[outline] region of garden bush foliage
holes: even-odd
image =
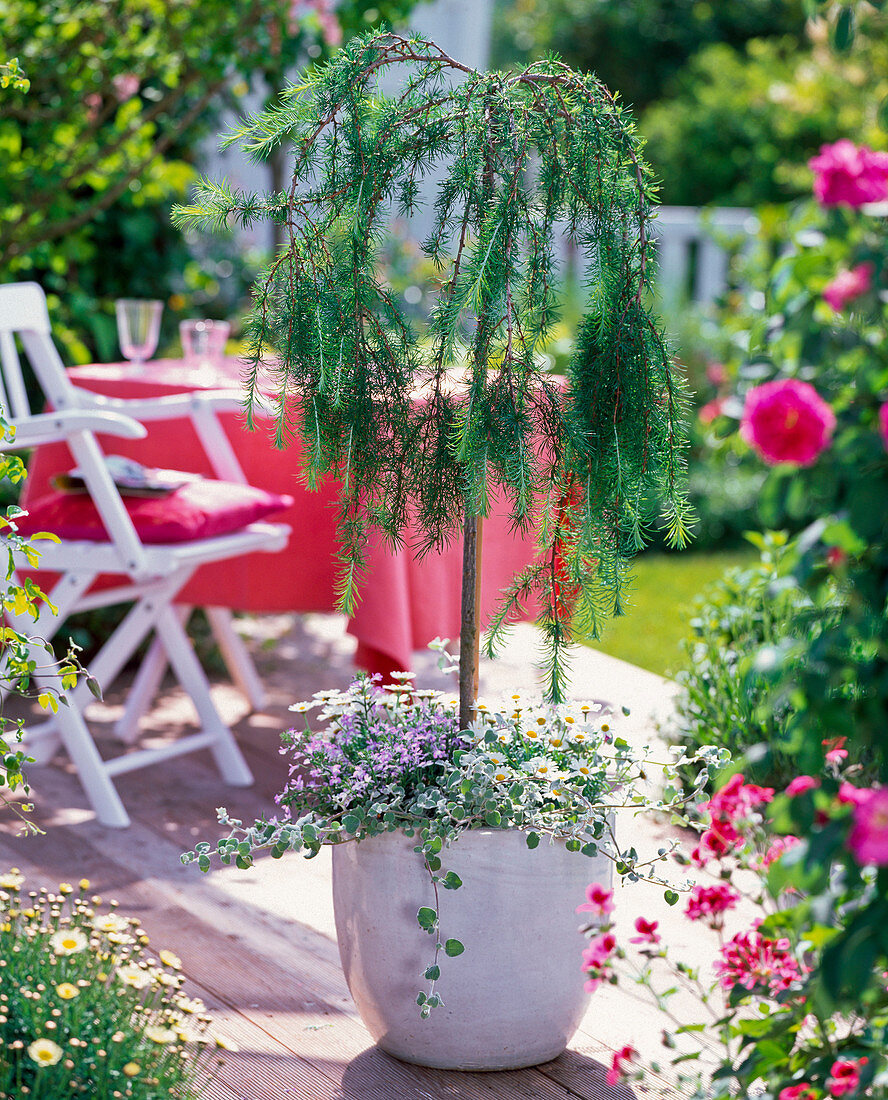
[[[841,604],[834,585],[825,592],[827,603],[816,606],[791,573],[798,554],[785,532],[747,533],[747,539],[761,551],[759,561],[732,569],[703,592],[696,602],[689,636],[682,644],[682,668],[675,677],[681,689],[676,699],[675,724],[669,734],[690,751],[707,744],[728,750],[734,759],[744,759],[746,771],[755,782],[784,787],[797,773],[796,761],[779,747],[793,705],[788,700],[770,708],[763,705],[768,683],[755,666],[765,648],[774,653],[801,639],[814,640],[826,625],[840,614]]]
[[[170,204],[185,195],[196,174],[194,167],[199,141],[216,132],[223,108],[238,112],[250,80],[258,77],[273,95],[283,85],[287,71],[311,55],[322,56],[345,34],[373,25],[373,20],[406,18],[416,0],[382,0],[371,10],[354,0],[338,3],[334,20],[328,0],[249,0],[245,2],[173,0],[17,0],[0,8],[0,36],[5,56],[14,57],[29,77],[30,89],[23,89],[5,69],[0,75],[8,84],[0,127],[0,280],[35,279],[46,288],[66,353],[74,362],[117,357],[112,301],[116,297],[162,298],[168,302],[165,332],[174,333],[176,319],[192,302],[211,312],[222,282],[233,277],[233,288],[215,308],[233,308],[254,273],[231,247],[215,242],[213,255],[194,251],[170,223]]]

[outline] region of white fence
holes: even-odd
[[[739,208],[703,209],[692,207],[660,206],[652,227],[657,238],[658,266],[657,286],[660,299],[666,308],[680,306],[683,302],[692,301],[707,304],[713,302],[726,288],[731,256],[747,248],[758,228],[758,221],[753,211]]]

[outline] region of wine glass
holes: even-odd
[[[119,343],[123,356],[132,363],[133,369],[137,371],[141,369],[143,363],[153,355],[157,348],[163,303],[159,300],[119,299],[115,302]]]
[[[226,344],[230,331],[230,325],[227,321],[191,319],[182,321],[179,326],[184,358],[187,365],[196,369],[195,379],[201,381],[218,384],[217,371],[224,357]]]

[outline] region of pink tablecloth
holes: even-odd
[[[276,556],[258,554],[201,568],[183,592],[183,601],[199,606],[222,606],[253,612],[334,611],[337,552],[334,511],[339,486],[329,478],[317,492],[309,492],[300,481],[301,448],[295,441],[285,450],[275,450],[266,430],[246,431],[241,415],[227,414],[221,418],[251,485],[295,496],[295,507],[275,518],[293,527],[289,548]],[[411,555],[409,531],[404,551],[392,552],[377,539],[371,547],[359,605],[347,628],[358,640],[357,664],[372,671],[409,670],[413,650],[424,648],[436,635],[455,639],[459,633],[461,547],[458,542],[440,554],[429,554],[419,562]],[[104,395],[127,398],[145,398],[211,387],[238,386],[240,366],[236,360],[227,360],[214,379],[202,379],[178,360],[161,360],[148,363],[141,374],[134,374],[129,364],[104,364],[71,369],[69,373],[76,385]],[[186,420],[152,423],[147,440],[103,439],[106,453],[121,454],[147,464],[211,474],[194,430]],[[532,539],[511,533],[505,514],[485,519],[483,537],[482,620],[496,604],[500,590],[533,555]],[[25,497],[32,500],[47,491],[50,475],[73,464],[65,446],[41,447],[32,461]]]

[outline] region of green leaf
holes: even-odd
[[[445,953],[450,957],[456,957],[460,955],[464,952],[465,948],[463,944],[458,940],[453,938],[446,940],[444,947]]]
[[[664,898],[668,905],[673,906],[679,901],[679,894],[669,888],[664,893]]]
[[[879,105],[876,116],[878,124],[882,130],[888,131],[888,96],[886,96]]]
[[[456,873],[449,870],[442,881],[442,885],[445,889],[452,890],[457,889],[462,886],[462,880]]]
[[[348,833],[354,834],[359,830],[361,823],[360,819],[356,816],[352,814],[348,814],[344,816],[342,821],[343,827]]]
[[[440,968],[436,965],[431,965],[425,970],[424,975],[425,979],[432,981],[437,981],[440,977]]]
[[[540,835],[532,831],[527,835],[526,842],[528,848],[533,849],[537,848],[540,842]]]
[[[855,35],[855,18],[854,9],[850,7],[844,7],[840,12],[831,31],[831,41],[834,49],[838,52],[843,53],[848,51],[853,43]]]
[[[418,910],[417,919],[421,928],[430,933],[433,931],[437,921],[437,914],[434,909],[427,907],[422,907]]]

